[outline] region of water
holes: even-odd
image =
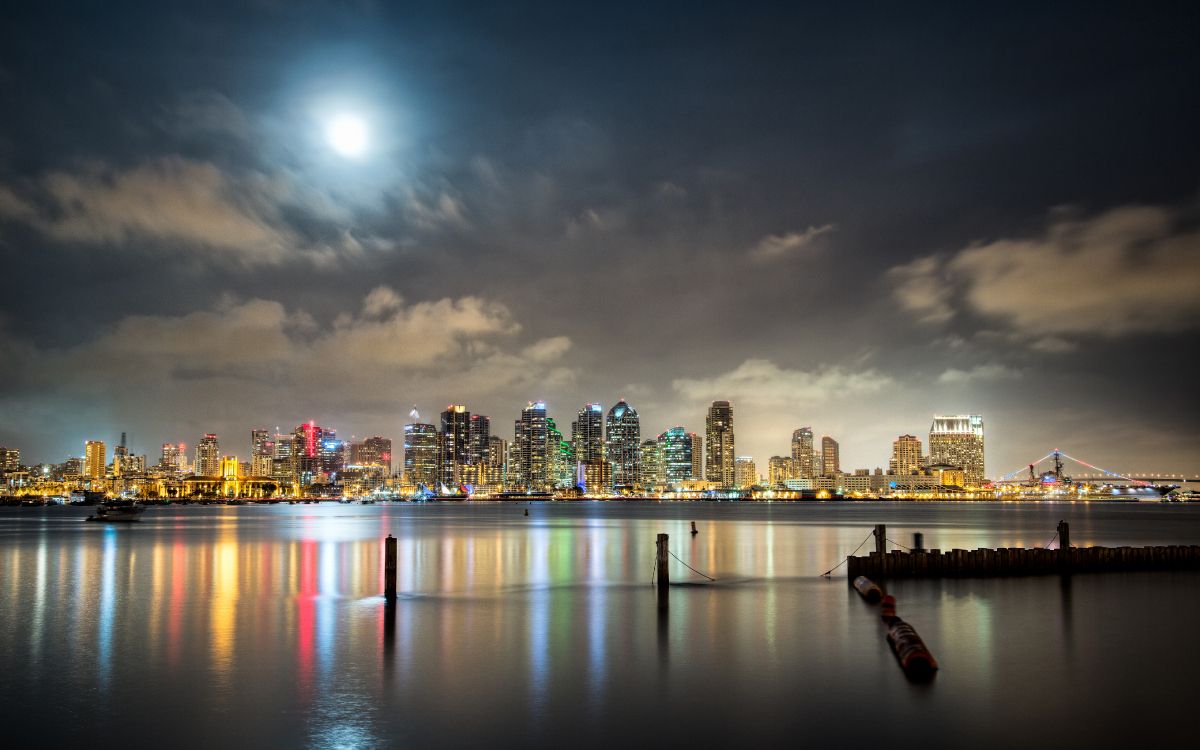
[[[874,523],[887,523],[890,538],[906,544],[919,529],[929,547],[1044,546],[1061,518],[1069,521],[1075,545],[1198,543],[1200,507],[1081,504],[749,503],[542,503],[363,506],[178,507],[149,510],[140,524],[120,527],[81,523],[85,508],[0,510],[0,694],[4,696],[6,745],[171,746],[489,746],[796,745],[933,747],[1151,744],[1189,737],[1200,659],[1195,639],[1200,618],[1196,572],[1126,573],[1030,578],[898,582],[892,586],[902,616],[917,627],[943,668],[930,686],[907,683],[887,647],[878,617],[839,577],[817,577],[862,542]],[[672,562],[670,607],[663,616],[650,585],[655,533],[669,532],[673,552],[718,580],[710,584]],[[382,604],[381,538],[398,537],[400,602],[391,610]]]

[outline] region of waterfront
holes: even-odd
[[[45,744],[202,746],[219,743],[327,746],[530,744],[706,744],[885,743],[901,746],[1114,745],[1117,738],[1183,739],[1200,661],[1192,641],[1200,607],[1192,594],[1200,580],[1196,572],[1131,573],[980,580],[903,581],[891,585],[902,615],[919,629],[943,668],[931,686],[906,683],[888,650],[878,618],[838,576],[819,578],[881,522],[901,544],[921,530],[927,547],[1034,547],[1050,542],[1058,519],[1069,520],[1075,545],[1190,544],[1200,540],[1200,507],[1138,504],[859,503],[584,503],[166,507],[151,509],[142,523],[119,529],[81,523],[87,508],[0,509],[1,685],[18,738]],[[712,585],[674,566],[671,591],[669,613],[661,616],[650,582],[655,533],[667,532],[679,557],[719,580]],[[381,539],[390,533],[398,537],[400,599],[390,617],[382,602]]]

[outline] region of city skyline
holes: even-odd
[[[760,14],[697,6],[683,35],[663,10],[578,9],[524,14],[500,8],[374,6],[356,10],[231,7],[217,36],[191,10],[131,9],[73,8],[70,23],[35,5],[6,16],[0,80],[9,117],[0,125],[0,261],[10,282],[0,303],[0,442],[40,456],[74,453],[80,440],[118,425],[149,445],[179,436],[239,430],[247,413],[269,425],[304,418],[360,434],[398,434],[411,403],[432,411],[457,398],[492,416],[533,398],[552,404],[564,435],[578,404],[626,398],[645,414],[644,435],[682,424],[696,431],[712,399],[739,404],[739,451],[762,458],[779,452],[774,436],[804,424],[836,437],[848,465],[877,461],[878,448],[937,412],[990,414],[989,463],[1015,467],[1057,445],[1110,465],[1193,472],[1200,437],[1187,354],[1200,346],[1197,112],[1177,86],[1197,71],[1188,23],[1106,4],[1030,19],[1004,8],[857,15],[797,6]],[[992,33],[1005,36],[1001,61],[977,53],[995,46]],[[75,50],[70,59],[45,56],[46,46]],[[799,44],[795,29],[824,30]],[[1023,34],[1025,21],[1052,34]]]

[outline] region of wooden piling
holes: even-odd
[[[913,539],[912,552],[923,552],[923,533],[919,532],[913,532]]]
[[[693,536],[698,534],[698,530],[697,530],[695,521],[691,521],[691,533]]]
[[[669,589],[669,567],[668,563],[669,551],[669,534],[659,533],[656,540],[656,561],[658,596],[658,601],[660,608],[667,605]]]
[[[385,541],[385,584],[384,597],[389,601],[395,601],[397,594],[397,541],[393,536],[389,534]]]
[[[874,526],[875,545],[876,551],[882,559],[886,552],[886,525],[882,524],[878,524]]]

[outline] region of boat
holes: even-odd
[[[145,511],[145,507],[131,500],[113,500],[97,504],[95,514],[84,519],[89,522],[135,522],[140,520],[139,515]]]

